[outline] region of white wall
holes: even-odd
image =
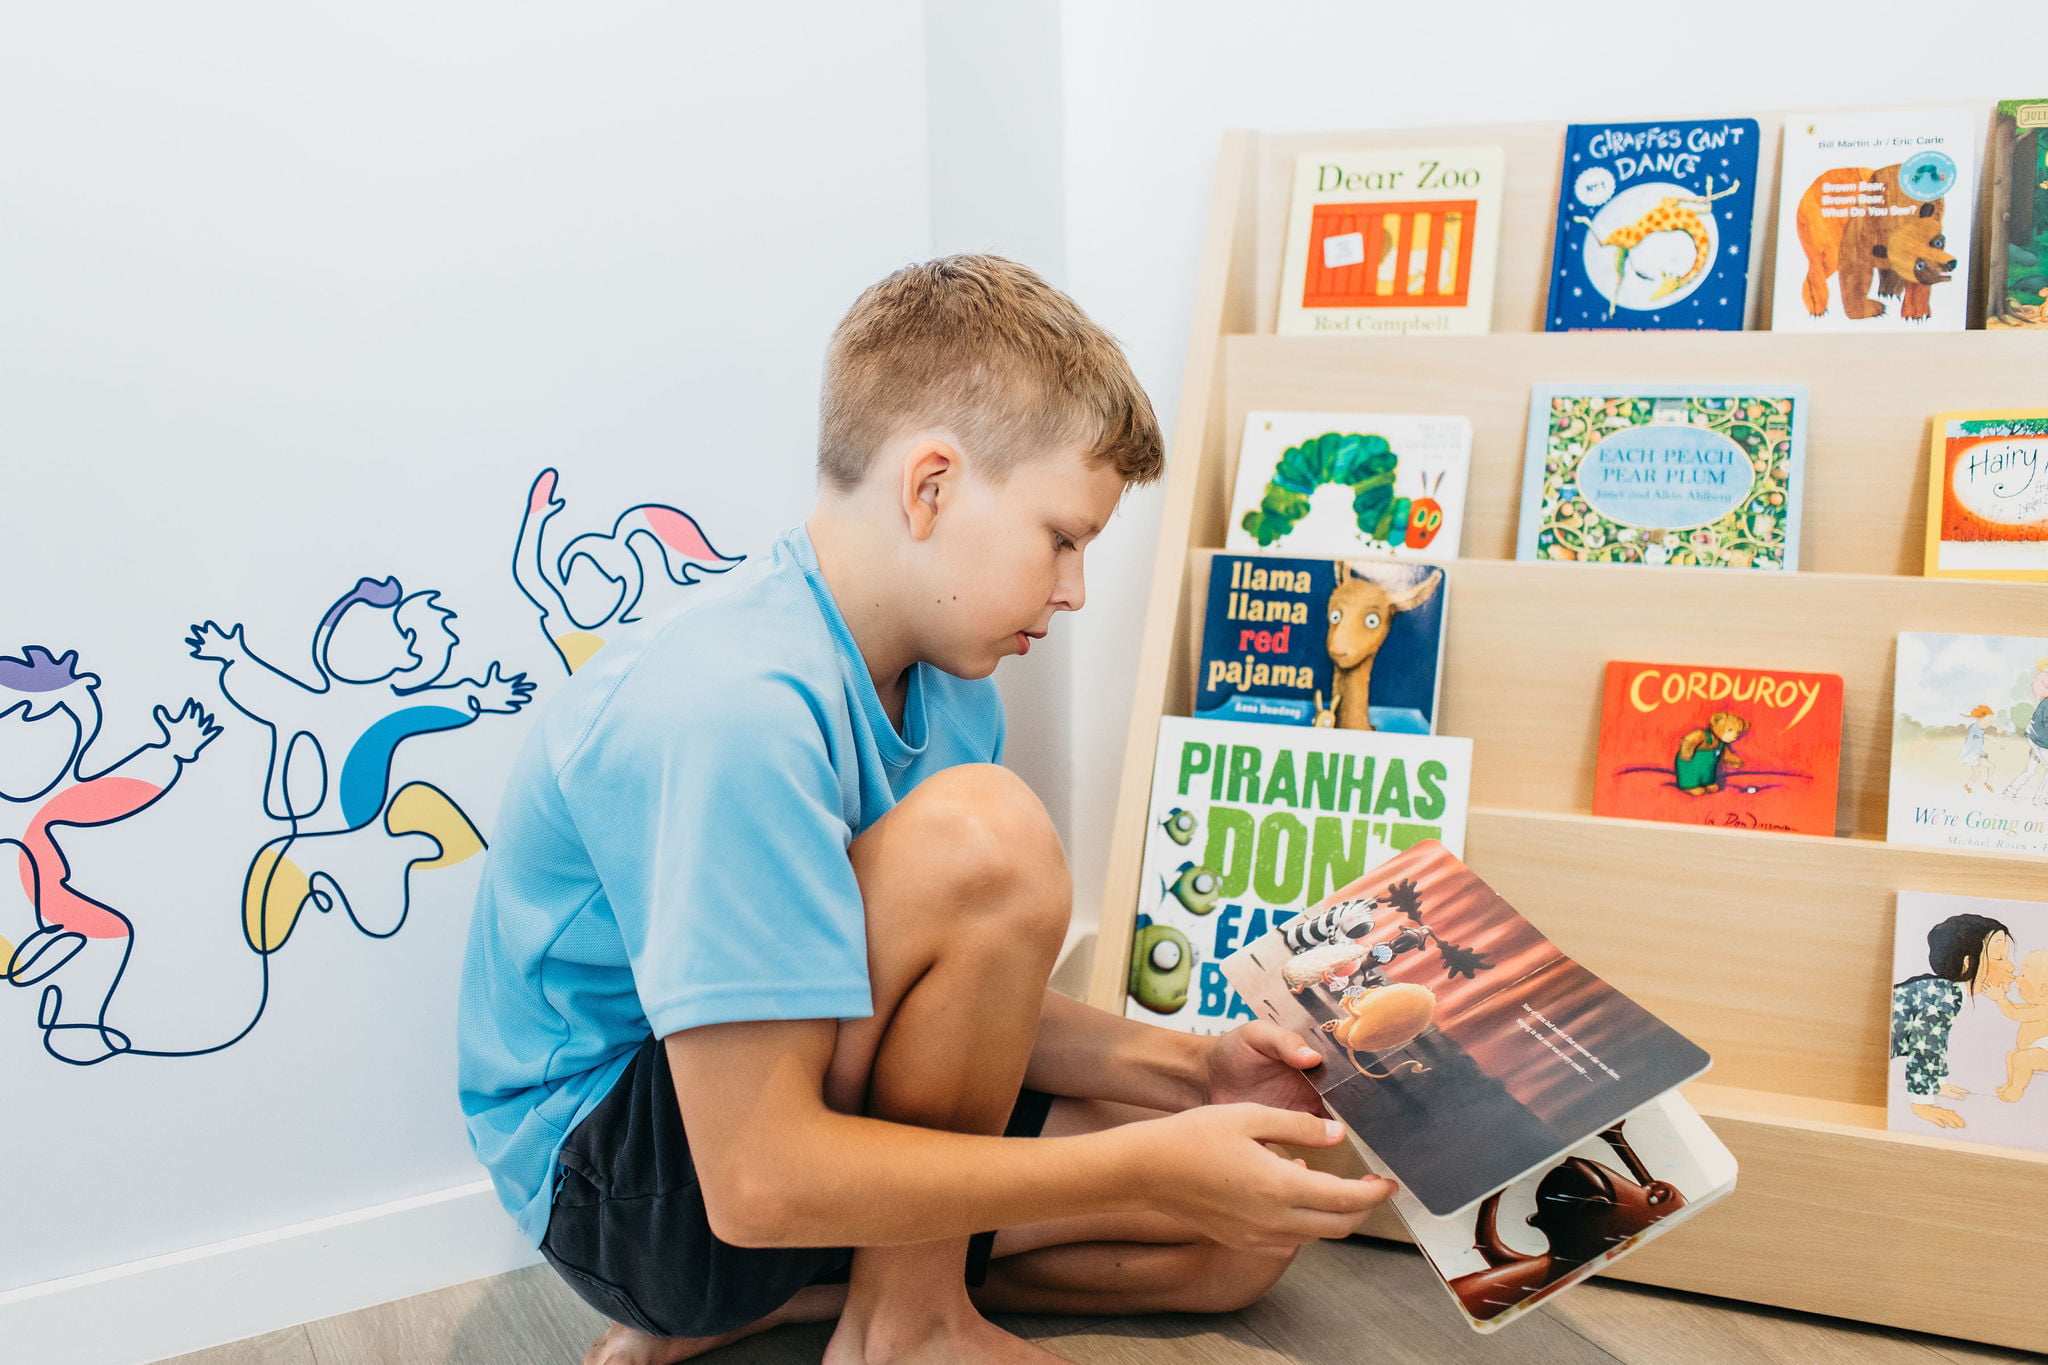
[[[1847,31],[1840,7],[1611,8],[1041,0],[1000,8],[943,0],[716,8],[616,1],[594,6],[369,0],[350,7],[123,3],[15,8],[1,24],[0,296],[0,653],[49,638],[153,667],[127,622],[226,599],[265,568],[235,548],[246,533],[282,555],[327,554],[357,529],[391,553],[430,553],[435,518],[501,520],[534,469],[559,464],[577,509],[628,496],[687,508],[728,552],[755,552],[808,507],[818,359],[831,325],[865,283],[933,251],[998,249],[1035,264],[1120,337],[1168,424],[1175,408],[1215,146],[1226,128],[1327,129],[1901,102],[2014,95],[1983,53],[2041,51],[2041,18],[1977,0],[1942,10],[1938,37],[1865,9]],[[449,1265],[343,1258],[244,1298],[145,1269],[127,1278],[181,1286],[143,1315],[119,1267],[153,1255],[204,1266],[206,1245],[241,1238],[219,1263],[277,1262],[370,1206],[386,1228],[435,1226],[428,1246],[483,1236],[442,1223],[445,1190],[474,1179],[454,1109],[446,1017],[469,874],[452,872],[443,915],[382,944],[341,940],[307,1011],[192,1071],[125,1058],[78,1072],[39,1057],[25,997],[0,988],[0,1164],[17,1173],[0,1271],[0,1333],[31,1358],[61,1330],[71,1360],[169,1353],[421,1286]],[[1101,884],[1159,498],[1140,492],[1090,555],[1090,607],[1002,679],[1013,713],[1013,758],[1062,819],[1085,924]],[[302,471],[433,471],[439,504],[403,507],[366,529],[290,493]],[[365,1022],[345,1076],[310,1070],[295,1033]],[[126,678],[109,695],[124,705],[194,688],[174,647],[160,689]],[[20,496],[29,464],[77,490],[78,507],[50,508]],[[517,603],[471,608],[464,622],[527,629]],[[30,519],[40,544],[72,547],[70,561],[26,557]],[[378,1047],[403,1062],[377,1078]]]
[[[363,0],[348,6],[130,2],[14,7],[0,24],[0,297],[0,654],[34,643],[77,649],[102,676],[111,738],[145,742],[151,703],[194,695],[224,720],[224,734],[164,801],[129,824],[66,836],[81,888],[119,891],[136,924],[137,962],[177,941],[235,944],[241,871],[261,837],[262,731],[232,714],[179,640],[188,622],[238,614],[286,665],[303,660],[308,618],[363,572],[448,588],[468,649],[544,671],[548,649],[504,570],[527,486],[541,467],[560,466],[570,517],[602,525],[632,500],[681,506],[729,553],[756,553],[809,507],[818,366],[827,333],[861,286],[930,250],[923,7],[912,0],[770,6],[562,5]],[[80,1069],[42,1055],[33,992],[0,985],[0,1167],[9,1173],[7,1230],[0,1247],[0,1356],[75,1361],[163,1355],[481,1272],[522,1252],[485,1199],[451,1226],[440,1193],[476,1181],[453,1091],[452,995],[475,864],[435,873],[402,933],[374,942],[316,915],[273,958],[274,1000],[250,1038],[208,1058],[117,1057]],[[375,1235],[246,1294],[184,1278],[166,1303],[144,1258],[234,1266],[327,1248],[366,1206],[435,1230],[410,1256],[386,1257]],[[243,976],[222,988],[157,956],[157,1001],[197,1038],[210,1011],[238,1005],[254,958],[241,949]],[[434,774],[487,829],[503,759],[525,721],[509,718],[489,754]],[[207,821],[215,797],[240,812],[232,831]]]
[[[1058,287],[1065,282],[1064,148],[1058,0],[1009,0],[999,7],[966,0],[931,0],[926,6],[926,93],[933,255],[990,251],[1026,263]],[[1062,617],[1026,657],[1006,662],[996,675],[1009,722],[1008,764],[1034,788],[1063,834],[1069,829],[1071,775],[1070,687],[1073,667],[1069,621]]]
[[[1409,5],[1353,0],[1072,0],[1062,6],[1068,289],[1120,338],[1165,421],[1175,414],[1217,145],[1225,130],[1308,131],[1548,120],[1634,119],[1796,108],[1852,107],[2021,97],[2044,86],[2023,62],[2000,63],[1997,54],[2048,50],[2048,11],[1987,0],[1959,0],[1938,11],[1743,0],[1716,6],[1486,3]],[[1072,859],[1082,917],[1098,913],[1159,506],[1157,489],[1132,496],[1123,519],[1091,554],[1092,602],[1074,631]]]

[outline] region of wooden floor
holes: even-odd
[[[1004,1316],[997,1321],[1064,1358],[1093,1365],[1239,1365],[1478,1362],[1512,1362],[1516,1365],[1761,1365],[1770,1361],[1806,1365],[1977,1365],[2040,1359],[2019,1352],[1596,1280],[1488,1338],[1468,1332],[1416,1251],[1405,1245],[1353,1239],[1310,1244],[1273,1292],[1248,1311],[1215,1317],[1173,1315],[1116,1319]],[[573,1365],[602,1323],[545,1267],[537,1267],[176,1358],[175,1365]],[[781,1328],[700,1358],[715,1365],[806,1365],[819,1359],[831,1329],[822,1325]]]

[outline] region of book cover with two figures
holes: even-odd
[[[1892,1131],[2048,1152],[2048,1026],[2048,904],[1920,892],[1900,892],[1897,898],[1890,1035],[1887,1124]]]
[[[2048,582],[2048,408],[1943,412],[1935,415],[1929,462],[1929,490],[1924,571],[1928,576]]]
[[[1498,145],[1436,148],[1364,149],[1303,154],[1297,159],[1283,259],[1277,333],[1346,336],[1483,333],[1489,330],[1505,161]]]
[[[1469,804],[1471,741],[1460,738],[1161,717],[1124,1012],[1129,1017],[1199,1034],[1218,1035],[1256,1017],[1230,988],[1218,964],[1235,950],[1401,851],[1431,838],[1461,850]]]
[[[2048,638],[1907,632],[1897,642],[1887,839],[1898,843],[2028,854],[2048,854]]]
[[[1241,552],[1270,549],[1296,555],[1328,556],[1375,555],[1401,559],[1453,560],[1459,553],[1471,447],[1471,425],[1464,416],[1254,411],[1245,418],[1225,548]]]
[[[1795,384],[1680,388],[1538,384],[1532,390],[1517,546],[1517,559],[1774,571],[1798,568],[1807,404],[1806,389]]]
[[[1448,584],[1443,567],[1418,561],[1308,559],[1219,554],[1212,558],[1194,711],[1201,718],[1434,734],[1439,692]]]
[[[1967,288],[1983,116],[1974,108],[1830,114],[1788,120],[1784,130],[1771,328],[1781,331],[1965,330],[1968,316]]]
[[[1426,840],[1342,887],[1228,957],[1222,971],[1256,1014],[1306,1037],[1324,1060],[1307,1074],[1331,1112],[1344,1122],[1368,1167],[1399,1182],[1393,1202],[1472,1326],[1486,1332],[1728,1192],[1735,1163],[1674,1090],[1708,1068],[1708,1054],[1562,952],[1439,842]]]
[[[2048,126],[2048,99],[2013,99],[1998,102],[1989,156],[1992,191],[1985,271],[1986,329],[2048,327],[2048,140],[2041,135]]]
[[[1751,244],[1757,197],[1758,124],[1748,118],[1626,124],[1577,124],[1567,127],[1546,320],[1546,330],[1744,329],[1751,286]]]
[[[1843,715],[1843,681],[1839,675],[1610,660],[1606,670],[1593,803],[1595,815],[1828,835],[1835,834]]]

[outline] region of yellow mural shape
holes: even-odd
[[[415,833],[427,834],[440,845],[441,852],[436,857],[415,862],[411,866],[418,869],[431,869],[455,865],[483,851],[486,845],[482,835],[453,801],[438,789],[426,783],[411,783],[400,789],[392,799],[385,814],[385,827],[394,836]]]
[[[256,855],[245,883],[245,937],[257,952],[267,954],[282,946],[291,932],[310,889],[309,877],[298,866],[281,856],[281,849],[265,847]]]
[[[578,669],[605,644],[604,637],[586,632],[573,632],[555,638],[554,642],[572,674]]]

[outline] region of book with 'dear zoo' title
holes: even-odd
[[[1434,840],[1419,842],[1279,924],[1223,961],[1222,973],[1256,1014],[1303,1036],[1324,1060],[1305,1074],[1350,1135],[1365,1166],[1398,1182],[1391,1201],[1474,1330],[1491,1331],[1706,1207],[1734,1187],[1735,1160],[1676,1091],[1710,1065],[1704,1051],[1570,958],[1444,847]]]
[[[1283,260],[1277,329],[1280,335],[1391,336],[1487,332],[1490,326],[1505,158],[1499,145],[1442,148],[1360,149],[1303,154],[1297,159]]]

